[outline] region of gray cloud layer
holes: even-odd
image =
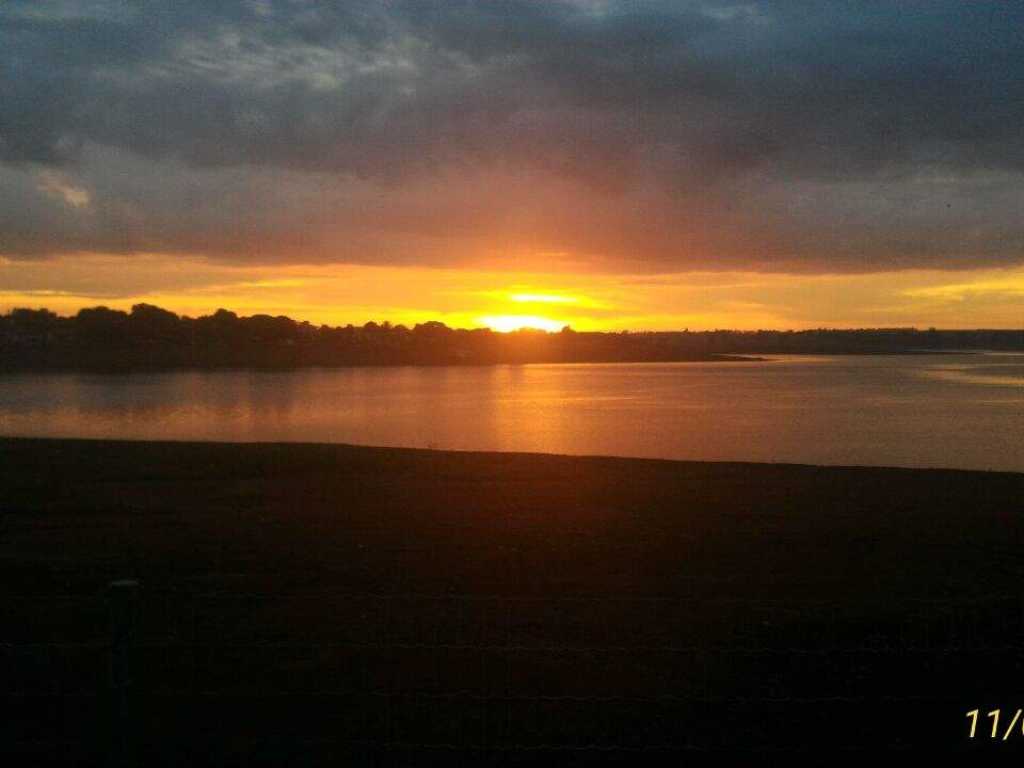
[[[875,269],[886,265],[960,267],[1024,261],[1024,5],[1016,3],[880,3],[779,0],[746,3],[589,0],[406,0],[322,3],[289,0],[137,2],[6,0],[0,13],[0,253],[15,257],[81,250],[196,252],[234,259],[445,263],[499,259],[527,252],[561,253],[610,269],[756,268],[818,271]]]

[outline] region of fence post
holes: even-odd
[[[112,699],[110,742],[110,764],[122,768],[134,766],[134,752],[133,671],[131,661],[132,644],[134,640],[139,582],[133,579],[112,581],[109,586],[111,631],[110,679]]]

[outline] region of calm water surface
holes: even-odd
[[[1024,471],[1024,354],[840,357],[777,357],[763,362],[725,363],[532,365],[484,367],[311,369],[289,372],[230,371],[119,375],[58,374],[0,376],[0,434],[11,436],[52,436],[192,440],[341,442],[375,445],[699,459],[973,468]]]

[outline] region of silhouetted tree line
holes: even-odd
[[[905,353],[967,349],[1024,350],[1024,331],[986,330],[965,331],[898,329],[776,331],[630,332],[614,333],[576,332],[567,327],[557,334],[528,329],[503,334],[486,329],[452,329],[439,322],[421,323],[412,328],[385,322],[335,327],[298,322],[283,316],[256,315],[245,318],[223,309],[199,318],[183,317],[150,304],[136,304],[129,313],[104,307],[83,309],[72,317],[62,317],[46,309],[17,309],[0,316],[0,370],[63,369],[112,370],[239,367],[282,368],[309,366],[486,364],[540,362],[621,362],[729,359],[729,355],[783,353],[822,354]]]

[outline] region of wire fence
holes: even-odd
[[[421,762],[427,755],[445,763],[527,761],[541,752],[558,753],[566,760],[635,755],[676,761],[682,753],[736,750],[751,752],[800,751],[827,742],[831,749],[912,748],[935,716],[954,729],[971,703],[990,700],[995,680],[1007,681],[1001,694],[1024,693],[1024,605],[1018,596],[903,601],[896,612],[885,594],[853,611],[837,601],[608,596],[554,597],[456,594],[280,593],[182,593],[118,582],[94,595],[7,595],[2,600],[0,663],[8,716],[2,727],[3,750],[37,761],[132,765],[174,763],[258,764],[313,755],[354,764]],[[906,719],[899,730],[884,724],[888,715]]]

